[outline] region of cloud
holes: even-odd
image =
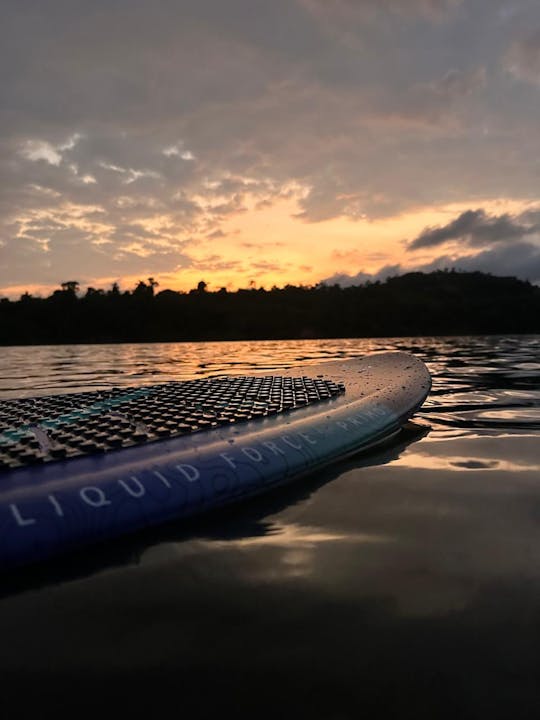
[[[496,216],[490,216],[482,209],[464,211],[457,218],[446,225],[432,228],[425,228],[418,237],[409,243],[407,248],[411,250],[434,247],[450,241],[459,241],[463,244],[470,246],[488,245],[492,243],[514,241],[536,232],[540,229],[540,224],[525,225],[515,218],[507,214]]]
[[[467,71],[453,69],[448,71],[441,80],[432,86],[435,93],[439,95],[451,98],[464,97],[469,95],[479,88],[483,88],[486,83],[486,73],[485,68],[482,67]]]
[[[55,165],[59,165],[62,159],[62,155],[58,151],[52,144],[42,140],[34,140],[30,139],[25,141],[20,151],[21,155],[26,158],[33,161],[44,160],[50,164]]]
[[[454,267],[459,270],[470,271],[481,271],[500,276],[515,276],[523,280],[527,280],[534,283],[540,283],[540,247],[534,243],[520,241],[514,244],[485,250],[474,255],[458,257],[446,256],[439,257],[430,263],[421,266],[417,269],[427,272],[434,270]]]
[[[505,58],[505,65],[510,73],[520,80],[538,85],[540,86],[540,27],[526,36],[515,41],[509,49]]]
[[[352,276],[344,272],[335,274],[320,281],[320,284],[331,285],[337,284],[346,287],[364,284],[367,282],[383,281],[388,278],[408,272],[399,264],[383,266],[380,270],[375,273],[368,273],[360,271]]]
[[[372,22],[385,15],[395,15],[399,18],[408,17],[415,19],[419,17],[433,21],[441,20],[458,7],[464,0],[309,0],[300,0],[302,5],[321,20],[339,25],[344,24]]]
[[[329,285],[337,283],[344,287],[362,284],[368,281],[373,282],[378,280],[382,281],[389,277],[401,275],[410,272],[430,272],[452,268],[463,271],[479,271],[499,276],[514,276],[527,281],[540,284],[540,246],[533,243],[520,241],[512,245],[500,246],[482,251],[476,254],[465,256],[442,255],[427,263],[405,266],[400,264],[383,266],[378,272],[372,274],[363,272],[352,275],[345,273],[337,273],[321,281]]]
[[[538,173],[532,159],[540,154],[540,139],[530,91],[492,69],[500,66],[501,12],[507,1],[407,0],[167,0],[157,3],[122,0],[47,0],[5,0],[0,31],[0,76],[3,84],[0,111],[0,242],[5,261],[0,269],[0,286],[11,281],[11,266],[23,283],[76,275],[78,258],[102,269],[112,257],[117,274],[142,261],[133,249],[144,247],[161,268],[166,247],[171,247],[171,263],[191,261],[198,243],[213,233],[225,232],[224,223],[247,207],[269,207],[290,193],[298,222],[390,217],[415,208],[479,198],[536,198]],[[535,38],[515,44],[515,74],[532,77],[535,71]],[[507,23],[523,22],[519,11]],[[540,12],[532,8],[526,18],[531,21]]]
[[[90,242],[88,237],[67,226],[66,228],[48,229],[49,241],[45,247],[34,241],[29,237],[20,238],[17,243],[17,252],[13,253],[9,248],[1,253],[0,266],[0,274],[8,279],[7,285],[15,285],[27,282],[29,265],[42,283],[55,285],[75,275],[77,280],[83,284],[87,284],[97,279],[114,275],[130,275],[138,273],[149,274],[174,270],[192,266],[192,260],[181,249],[157,247],[147,244],[139,245],[135,243],[111,248],[109,244],[97,245]]]
[[[428,262],[404,265],[398,264],[387,264],[374,274],[361,271],[356,274],[338,273],[322,281],[331,284],[336,283],[346,286],[386,279],[391,276],[413,271],[429,272],[451,268],[466,271],[480,271],[503,276],[513,275],[524,280],[540,283],[540,245],[536,237],[540,232],[540,209],[536,205],[516,216],[508,214],[490,215],[483,209],[467,210],[445,225],[424,229],[408,246],[409,250],[434,248],[449,242],[459,242],[460,246],[468,248],[488,247],[480,252],[469,254],[443,254]],[[341,253],[334,251],[334,257],[339,259]]]

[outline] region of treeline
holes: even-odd
[[[157,292],[157,283],[151,278],[140,282],[133,291],[121,291],[116,283],[107,291],[89,288],[82,294],[76,281],[65,282],[47,298],[34,297],[26,293],[17,301],[0,299],[0,344],[34,344],[200,340],[286,339],[303,338],[475,334],[540,333],[540,288],[512,277],[497,277],[477,272],[451,272],[411,273],[378,282],[344,288],[337,285],[293,286],[268,290],[252,288],[229,292],[224,288],[210,293],[202,280],[196,289],[186,293],[167,290]]]

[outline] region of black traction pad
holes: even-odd
[[[0,472],[24,466],[107,451],[187,434],[233,423],[243,422],[289,411],[333,398],[346,392],[343,384],[317,378],[270,376],[226,376],[137,387],[115,388],[108,390],[0,401]]]

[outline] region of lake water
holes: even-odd
[[[139,384],[217,374],[267,370],[394,349],[407,350],[426,361],[433,376],[433,391],[422,409],[391,446],[343,462],[269,495],[189,523],[157,529],[5,578],[0,606],[0,665],[4,700],[34,713],[44,708],[84,707],[88,713],[102,713],[108,702],[119,700],[124,713],[155,717],[165,701],[173,699],[175,714],[209,718],[229,712],[246,717],[323,718],[532,718],[540,714],[540,336],[525,336],[216,343],[196,343],[2,348],[0,352],[0,398]]]

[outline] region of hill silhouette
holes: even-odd
[[[205,340],[284,339],[306,338],[528,333],[540,333],[540,288],[513,277],[497,277],[478,272],[451,271],[415,272],[373,283],[350,287],[318,285],[313,287],[288,285],[282,288],[251,288],[229,292],[224,288],[210,293],[204,280],[188,293],[167,290],[157,291],[157,283],[151,278],[140,282],[133,290],[123,291],[115,284],[108,290],[89,288],[82,294],[76,281],[68,281],[46,298],[34,297],[25,292],[18,301],[0,300],[0,344],[36,344]]]

